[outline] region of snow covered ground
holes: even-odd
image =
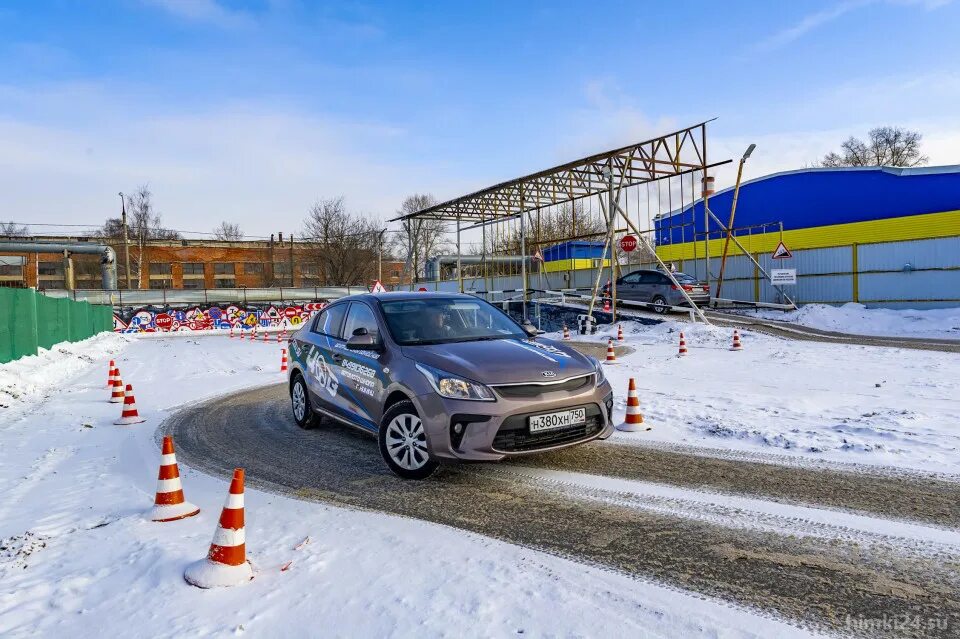
[[[767,309],[735,311],[737,314],[794,323],[822,330],[872,336],[930,338],[960,340],[960,308],[914,310],[904,309],[868,308],[864,304],[849,303],[839,306],[816,304],[805,305],[795,311],[785,312]]]
[[[625,343],[637,351],[606,369],[617,396],[617,419],[622,420],[628,377],[635,377],[645,422],[652,430],[639,433],[616,433],[614,441],[628,443],[669,442],[727,450],[790,456],[799,461],[825,461],[890,466],[932,473],[960,474],[960,355],[950,353],[793,341],[750,332],[742,333],[743,351],[731,352],[732,329],[668,321],[653,327],[624,321]],[[684,330],[689,355],[677,358],[679,333]],[[617,329],[605,326],[591,339],[605,342]]]
[[[142,518],[153,502],[159,456],[153,433],[166,414],[186,404],[240,388],[280,382],[278,345],[229,340],[224,336],[176,336],[148,339],[105,335],[0,366],[0,623],[0,636],[223,636],[519,636],[743,637],[808,636],[791,626],[710,599],[643,582],[449,528],[401,518],[318,505],[248,489],[246,499],[247,554],[258,570],[256,579],[240,587],[202,592],[182,580],[184,566],[206,555],[228,485],[180,465],[186,498],[203,509],[199,516],[161,525]],[[689,359],[673,360],[671,335],[629,333],[640,350],[622,367],[610,371],[619,386],[629,370],[644,371],[641,394],[652,432],[630,437],[677,437],[760,446],[758,437],[715,434],[734,415],[744,430],[750,416],[775,417],[769,398],[794,396],[787,417],[795,423],[830,396],[829,385],[811,374],[813,361],[798,369],[784,366],[803,355],[783,342],[757,343],[748,337],[746,353],[726,353],[720,345],[722,335],[695,330]],[[859,375],[866,394],[844,391],[846,411],[880,410],[881,420],[928,420],[953,414],[933,396],[957,391],[954,380],[930,388],[931,371],[918,387],[900,388],[906,378],[889,375]],[[125,382],[133,383],[143,425],[113,426],[121,407],[106,402],[107,361],[115,358]],[[924,397],[907,404],[913,418],[889,414],[872,399],[884,389],[871,390],[874,376],[902,399],[915,392]],[[899,361],[898,351],[850,353],[849,370],[885,360]],[[666,395],[687,392],[706,404],[678,412]],[[930,444],[930,454],[946,456],[944,439],[933,430],[916,437]],[[924,354],[926,365],[957,378],[955,363]],[[706,370],[719,377],[705,396],[698,380]],[[836,366],[837,349],[816,355],[816,363]],[[769,370],[793,370],[779,384]],[[765,385],[758,396],[748,388],[760,378]],[[654,391],[651,372],[666,375]],[[817,388],[815,398],[800,399],[810,385]],[[908,447],[913,456],[926,449],[918,443]],[[730,358],[745,362],[743,377]],[[748,408],[743,412],[741,393],[747,394]],[[765,362],[766,377],[755,369]],[[733,387],[722,394],[722,381]]]

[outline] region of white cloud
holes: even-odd
[[[246,27],[253,24],[253,17],[246,12],[228,9],[215,0],[141,0],[144,4],[155,7],[181,19],[193,22],[212,24],[224,28],[231,28]]]

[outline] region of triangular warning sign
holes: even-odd
[[[372,293],[383,293],[387,292],[385,288],[379,280],[376,280],[370,291]]]
[[[538,249],[535,254],[534,253],[533,259],[542,262],[544,262],[544,258],[540,250]]]
[[[792,258],[792,254],[791,252],[781,240],[772,255],[772,259],[783,259]]]

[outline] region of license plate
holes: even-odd
[[[531,433],[539,432],[547,430],[557,429],[582,424],[586,422],[586,408],[577,408],[569,410],[540,415],[531,416],[529,419],[529,429]]]

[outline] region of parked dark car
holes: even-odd
[[[673,284],[668,276],[660,270],[640,269],[627,274],[617,279],[617,299],[622,300],[649,303],[654,311],[661,314],[667,312],[671,306],[689,306],[688,302],[677,286]],[[711,299],[710,289],[708,285],[687,274],[676,272],[672,275],[697,306],[709,306]],[[610,287],[609,283],[604,286],[603,294],[606,298],[610,296]]]

